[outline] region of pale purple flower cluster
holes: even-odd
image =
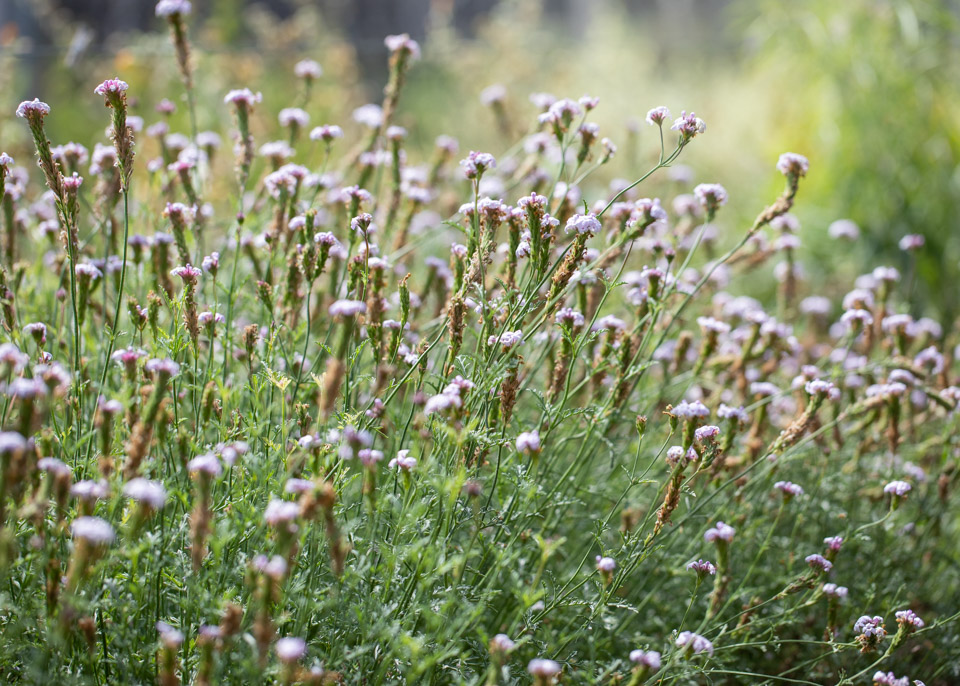
[[[718,521],[716,525],[705,532],[704,537],[705,541],[710,542],[726,542],[728,543],[732,541],[736,530],[722,521]]]
[[[674,416],[681,419],[697,419],[709,416],[710,412],[708,408],[699,401],[687,402],[686,400],[683,400],[669,411]]]
[[[463,403],[463,394],[475,387],[474,383],[465,379],[458,375],[453,381],[444,388],[442,392],[429,398],[426,402],[424,408],[424,414],[428,416],[432,414],[444,414],[452,409],[460,408]]]
[[[410,451],[409,449],[398,450],[396,457],[392,458],[388,464],[389,468],[408,472],[416,467],[417,463],[417,459],[409,455]]]
[[[815,571],[825,573],[831,571],[833,564],[823,556],[815,553],[807,556],[805,560],[809,567]]]
[[[779,481],[774,484],[774,488],[781,491],[787,498],[800,496],[804,493],[804,489],[800,486],[790,481]]]
[[[88,516],[80,516],[73,520],[71,524],[71,531],[75,539],[81,539],[90,544],[99,546],[111,544],[115,538],[115,533],[113,527],[106,521],[100,517]]]
[[[659,670],[661,665],[661,654],[656,651],[645,651],[638,649],[629,652],[629,660],[639,667],[651,670]]]
[[[878,641],[882,640],[886,635],[886,631],[883,622],[883,618],[879,616],[869,616],[863,615],[854,623],[854,632],[867,639],[874,639]]]
[[[644,120],[651,125],[662,126],[663,123],[670,118],[671,114],[669,109],[664,106],[658,106],[648,111]]]
[[[490,650],[493,652],[497,652],[504,654],[512,651],[516,644],[505,634],[500,633],[494,636],[490,642]]]
[[[925,622],[911,609],[908,609],[895,612],[896,621],[900,626],[909,631],[922,628],[925,626]]]
[[[361,313],[366,312],[366,302],[355,300],[342,299],[336,301],[330,305],[328,312],[330,316],[341,319],[354,317]]]
[[[695,430],[694,437],[697,442],[702,444],[708,441],[716,439],[716,437],[720,435],[721,431],[719,427],[712,425],[707,425],[698,428]]]
[[[685,142],[706,131],[706,125],[702,120],[696,117],[694,112],[686,113],[686,111],[682,111],[681,116],[675,120],[674,124],[671,126],[671,130],[675,130],[679,132],[682,139]]]
[[[542,448],[539,433],[536,429],[529,432],[524,432],[518,435],[515,444],[517,451],[525,455],[529,455],[539,453]]]
[[[549,659],[539,658],[535,658],[528,663],[527,670],[532,676],[544,679],[549,679],[559,674],[561,670],[561,665],[555,661]]]
[[[876,671],[872,678],[874,686],[909,686],[910,682],[909,677],[904,676],[904,677],[897,678],[893,672],[888,672]]]
[[[825,595],[841,600],[845,599],[848,595],[848,591],[847,587],[838,585],[834,583],[827,583],[823,585],[823,591]]]
[[[694,195],[703,207],[714,210],[728,202],[728,195],[726,190],[722,185],[714,183],[698,184],[693,190]]]
[[[809,162],[807,158],[797,153],[788,152],[780,155],[776,166],[779,171],[786,176],[797,176],[801,177],[805,176],[809,168]]]
[[[904,497],[908,492],[912,490],[912,486],[907,482],[900,480],[895,480],[886,484],[883,489],[884,493],[892,495],[896,497]]]
[[[117,78],[105,80],[94,89],[95,94],[106,96],[112,94],[118,94],[125,93],[129,87],[127,83]]]
[[[409,34],[403,33],[404,34],[390,35],[384,39],[384,44],[392,53],[408,55],[410,59],[415,60],[420,57],[420,46],[416,41],[410,38]]]
[[[166,492],[164,486],[159,481],[153,481],[140,477],[136,477],[125,483],[123,489],[123,494],[137,502],[147,506],[152,509],[159,510],[163,507],[166,501]]]
[[[559,310],[555,316],[556,323],[562,326],[579,327],[584,325],[585,321],[584,316],[577,310],[568,307],[564,307]]]
[[[585,234],[589,236],[598,234],[601,229],[601,225],[596,216],[592,214],[582,215],[578,214],[571,217],[567,220],[564,230],[567,233]]]
[[[471,151],[466,158],[460,161],[460,165],[463,169],[465,177],[471,180],[478,179],[488,170],[496,168],[496,159],[490,153]]]
[[[844,540],[841,536],[825,537],[823,543],[827,546],[829,551],[834,552],[839,552]]]
[[[713,644],[706,638],[696,633],[689,631],[683,631],[677,637],[675,643],[676,646],[694,654],[706,653],[712,657],[714,649]]]
[[[693,571],[701,578],[708,575],[715,575],[717,570],[713,563],[699,559],[700,560],[690,562],[686,567],[687,570]]]
[[[16,110],[16,116],[23,118],[27,118],[31,116],[38,116],[42,118],[49,114],[51,110],[49,105],[35,98],[33,101],[22,101]]]
[[[595,560],[597,569],[602,573],[612,573],[616,568],[616,561],[612,558],[597,555]]]
[[[294,67],[294,73],[296,77],[306,79],[315,79],[320,77],[323,72],[321,65],[313,59],[304,59],[297,62]]]
[[[278,640],[275,646],[275,651],[277,656],[280,661],[287,664],[296,662],[303,658],[306,653],[306,643],[304,639],[297,637],[285,637]]]
[[[210,478],[214,478],[218,476],[222,473],[222,466],[220,462],[213,453],[208,452],[195,457],[190,460],[187,465],[188,471],[192,474],[198,474]]]
[[[487,344],[492,346],[498,343],[504,351],[510,350],[517,346],[523,342],[523,333],[520,329],[513,331],[506,331],[499,335],[492,335],[488,337]]]
[[[158,17],[170,17],[175,15],[186,16],[190,14],[192,10],[192,6],[190,0],[159,0],[155,8],[155,15]]]

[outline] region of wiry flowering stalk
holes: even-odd
[[[157,421],[161,412],[166,392],[166,386],[179,370],[179,365],[168,359],[151,359],[146,364],[146,370],[153,375],[153,386],[148,399],[140,415],[139,420],[132,430],[126,446],[126,460],[123,470],[124,478],[129,480],[138,475],[142,463],[149,451]]]
[[[719,611],[723,606],[725,595],[731,579],[730,573],[729,546],[733,539],[735,532],[734,528],[719,520],[716,525],[707,531],[704,535],[704,540],[708,542],[714,542],[717,548],[717,557],[715,581],[707,616],[711,617]]]
[[[222,468],[218,459],[210,452],[194,458],[186,465],[196,485],[196,492],[194,505],[190,518],[191,559],[194,572],[199,570],[207,552],[207,540],[210,534],[213,515],[211,507],[211,500],[213,480],[221,474]]]
[[[390,53],[388,82],[384,89],[384,99],[382,109],[382,119],[377,135],[383,136],[391,125],[407,70],[411,62],[416,61],[420,56],[420,47],[418,43],[410,38],[408,34],[387,36],[384,42]],[[376,134],[371,143],[370,150],[376,140]]]

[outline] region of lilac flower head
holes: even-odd
[[[57,458],[45,457],[37,461],[37,468],[41,471],[45,472],[55,477],[72,477],[72,472],[66,464]]]
[[[344,300],[338,300],[331,304],[328,311],[331,316],[337,318],[341,319],[354,317],[361,313],[366,312],[366,304],[362,301],[342,299]]]
[[[264,520],[268,525],[278,528],[288,528],[300,514],[300,506],[297,502],[286,501],[278,499],[272,499],[267,505],[264,511]]]
[[[559,310],[555,316],[555,320],[557,324],[563,326],[576,327],[583,326],[585,322],[584,316],[578,311],[568,307],[564,307]]]
[[[487,106],[491,106],[495,104],[501,103],[506,99],[507,91],[505,87],[501,84],[494,84],[484,89],[480,94],[480,100],[483,105]]]
[[[378,105],[370,103],[359,107],[354,110],[351,117],[358,123],[369,128],[374,129],[379,128],[383,121],[383,113],[382,108]]]
[[[343,138],[344,134],[342,128],[336,125],[322,125],[311,130],[310,135],[310,140],[321,140],[327,143],[331,143],[334,139]]]
[[[107,97],[111,95],[119,95],[125,93],[129,87],[127,83],[117,78],[105,80],[94,89],[95,94],[101,95]]]
[[[911,631],[925,627],[925,623],[912,609],[907,609],[895,612],[896,620],[901,627],[908,631]]]
[[[254,105],[262,102],[262,94],[258,92],[254,93],[247,87],[242,89],[235,89],[228,92],[224,99],[224,104],[233,104],[239,107],[241,106],[251,110]]]
[[[905,497],[908,492],[912,490],[912,486],[907,482],[900,480],[895,480],[886,484],[883,489],[884,493],[893,495],[895,497]]]
[[[779,171],[786,176],[805,176],[809,168],[809,162],[807,158],[799,154],[788,152],[780,155],[776,166]]]
[[[910,682],[908,677],[904,676],[904,677],[897,678],[893,672],[888,672],[876,671],[872,678],[874,686],[909,686]]]
[[[195,284],[202,274],[201,270],[187,263],[186,265],[174,268],[170,274],[181,278],[184,284]]]
[[[358,456],[360,450],[368,448],[373,444],[373,437],[371,433],[365,430],[359,430],[351,425],[347,425],[342,432],[342,443],[339,452],[341,459],[352,459]]]
[[[717,416],[722,419],[726,419],[736,423],[744,424],[749,420],[749,416],[742,406],[734,407],[727,406],[726,404],[722,404],[718,407]]]
[[[599,221],[593,213],[583,215],[578,214],[571,217],[567,220],[564,231],[567,233],[575,233],[579,235],[585,234],[589,236],[595,235],[599,233],[602,227]]]
[[[848,219],[840,219],[831,223],[828,229],[828,233],[831,238],[838,239],[857,240],[860,234],[860,230],[856,223]]]
[[[696,117],[694,111],[688,114],[683,110],[681,116],[675,120],[670,129],[678,131],[683,142],[687,142],[696,136],[706,131],[706,125],[702,120]]]
[[[463,168],[465,177],[472,180],[481,178],[485,171],[496,168],[496,159],[490,153],[471,151],[466,158],[460,161],[460,166]]]
[[[406,449],[398,451],[396,457],[390,460],[388,467],[392,469],[397,469],[406,472],[408,472],[416,467],[417,463],[417,459],[409,455],[410,450]]]
[[[629,656],[629,660],[640,667],[655,671],[660,669],[661,663],[661,654],[656,651],[645,651],[637,649],[630,652]]]
[[[109,492],[106,481],[81,480],[73,484],[70,489],[70,495],[75,498],[90,503],[108,498]]]
[[[709,409],[699,401],[688,402],[682,399],[681,402],[670,410],[670,414],[680,419],[698,419],[708,417],[710,413]]]
[[[705,532],[704,537],[705,541],[710,542],[720,542],[720,541],[728,543],[732,541],[735,533],[735,529],[721,521],[718,521],[715,527],[710,528]]]
[[[163,486],[160,482],[149,480],[141,477],[137,477],[125,483],[123,489],[124,495],[139,503],[143,504],[154,510],[158,510],[162,509],[166,501],[166,492]]]
[[[183,633],[167,623],[159,620],[155,625],[161,641],[166,648],[173,650],[178,650],[184,641],[184,637]]]
[[[706,425],[696,429],[694,435],[696,441],[701,444],[716,439],[716,437],[720,435],[721,431],[719,427],[711,425]]]
[[[876,639],[876,641],[882,640],[886,635],[886,631],[883,622],[883,618],[879,616],[872,617],[864,615],[857,620],[854,625],[854,631],[861,637],[868,639]]]
[[[35,98],[33,101],[25,101],[21,102],[16,111],[16,116],[23,118],[29,118],[37,117],[41,119],[50,113],[50,107],[47,103],[42,102]]]
[[[834,564],[819,554],[812,554],[805,557],[805,560],[812,570],[824,573],[829,572]]]
[[[700,184],[695,187],[693,193],[702,206],[706,208],[715,210],[726,203],[728,199],[728,194],[724,187],[719,184],[711,183],[707,184]]]
[[[924,236],[917,234],[906,234],[899,242],[899,248],[904,251],[913,251],[919,249],[925,245],[925,240]]]
[[[179,364],[168,358],[152,358],[146,362],[145,367],[146,371],[156,376],[160,377],[165,376],[169,378],[175,376],[179,370]]]
[[[539,433],[536,429],[529,432],[524,432],[518,435],[515,444],[517,451],[525,455],[538,454],[542,448]]]
[[[294,73],[296,77],[306,79],[315,79],[320,77],[323,72],[321,65],[313,59],[305,59],[298,61],[294,67]]]
[[[690,631],[683,631],[677,637],[675,643],[676,646],[694,654],[705,653],[712,656],[714,651],[713,644],[707,639],[700,635]]]
[[[5,152],[0,152],[0,172],[5,173],[9,172],[10,168],[14,165],[14,158],[13,158]]]
[[[155,8],[155,15],[159,17],[188,16],[192,10],[192,6],[189,0],[159,0]]]
[[[715,575],[717,570],[713,563],[700,559],[695,561],[690,562],[686,567],[687,570],[694,571],[700,579],[708,575]]]
[[[663,122],[670,118],[671,114],[668,108],[664,106],[658,106],[648,111],[645,118],[646,122],[651,125],[662,126]]]
[[[213,453],[205,453],[191,459],[187,464],[188,470],[191,474],[199,474],[208,477],[218,477],[222,472],[222,467],[219,461]]]
[[[560,664],[552,660],[540,658],[535,658],[528,663],[527,671],[536,678],[543,679],[551,679],[560,673],[561,669]]]
[[[210,254],[210,255],[203,257],[201,264],[202,269],[214,276],[216,276],[219,267],[220,253],[215,251]]]
[[[357,456],[363,466],[369,469],[374,469],[379,462],[383,460],[384,456],[383,451],[368,448],[364,448],[357,451]]]
[[[283,127],[297,126],[302,128],[308,126],[310,118],[307,112],[300,108],[284,108],[279,112],[278,117],[279,124]]]
[[[387,36],[384,41],[385,46],[394,54],[402,54],[408,56],[412,60],[417,60],[420,56],[420,45],[407,34],[403,33],[404,34],[392,35]]]
[[[844,599],[848,596],[848,591],[847,587],[842,586],[832,583],[827,583],[823,585],[823,591],[825,595],[840,600]]]
[[[284,663],[290,664],[299,661],[306,653],[306,643],[304,639],[297,637],[285,637],[278,640],[275,646],[275,651],[279,660]]]
[[[82,516],[75,518],[71,524],[71,531],[74,538],[79,539],[98,546],[107,545],[115,540],[115,533],[113,528],[108,522],[101,518],[90,516]]]
[[[829,551],[834,552],[838,552],[842,546],[844,539],[840,536],[834,536],[830,537],[824,538],[824,543]]]
[[[799,496],[804,493],[804,489],[800,486],[789,481],[779,481],[774,484],[774,488],[781,491],[786,499]]]
[[[499,335],[492,335],[488,337],[487,344],[491,346],[499,343],[504,351],[513,349],[523,341],[523,333],[520,329],[513,331],[506,331]]]
[[[613,558],[600,556],[596,556],[596,567],[600,572],[608,574],[613,572],[616,568],[616,562]]]
[[[491,652],[495,652],[503,654],[508,653],[515,647],[515,643],[505,634],[500,633],[494,636],[490,642],[490,648]]]

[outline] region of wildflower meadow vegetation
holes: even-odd
[[[645,125],[659,143],[632,167],[590,119],[599,100],[534,93],[522,129],[502,109],[506,89],[491,86],[481,96],[505,142],[498,151],[472,151],[443,134],[427,150],[411,149],[398,106],[421,47],[406,35],[387,36],[389,78],[380,103],[361,106],[341,122],[314,120],[321,65],[306,58],[275,78],[296,83],[297,102],[268,102],[251,82],[220,93],[203,87],[190,42],[190,2],[160,0],[155,15],[168,29],[181,82],[148,111],[122,74],[94,76],[71,97],[104,103],[103,126],[84,143],[48,140],[50,122],[71,116],[71,102],[24,101],[15,111],[34,148],[1,154],[0,682],[64,684],[741,684],[960,684],[960,507],[954,323],[907,315],[899,270],[880,264],[851,283],[802,279],[801,225],[791,212],[817,168],[801,154],[785,151],[766,171],[784,183],[746,226],[729,220],[724,179],[698,179],[680,162],[707,137],[725,135],[702,117],[649,102]],[[774,262],[779,286],[774,298],[751,292],[751,273]],[[831,251],[842,254],[861,231],[839,216],[830,228]],[[627,181],[599,182],[596,174],[612,167]],[[925,239],[908,234],[900,244],[909,256]],[[218,130],[197,130],[201,112]]]

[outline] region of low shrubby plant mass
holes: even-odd
[[[297,63],[301,103],[266,103],[250,84],[215,97],[195,85],[188,36],[189,2],[160,0],[155,11],[168,23],[183,84],[181,103],[163,100],[149,124],[132,113],[133,90],[118,77],[77,94],[104,101],[108,137],[94,146],[47,141],[46,118],[69,116],[69,103],[22,102],[16,113],[33,136],[37,166],[0,155],[0,195],[3,199],[0,481],[0,678],[5,683],[239,683],[952,684],[960,680],[957,405],[951,327],[902,312],[898,270],[881,265],[852,284],[809,284],[801,279],[800,224],[790,212],[812,167],[800,154],[784,153],[769,171],[785,178],[784,190],[746,228],[723,224],[727,193],[719,183],[695,183],[675,163],[705,135],[706,123],[692,113],[651,108],[646,121],[663,143],[649,170],[609,186],[593,182],[592,172],[615,161],[616,146],[588,121],[597,100],[531,96],[540,114],[504,153],[465,151],[442,135],[427,159],[409,152],[396,114],[405,76],[420,54],[408,36],[388,36],[389,78],[381,105],[365,105],[340,125],[310,121],[311,86],[324,75],[315,61]],[[219,107],[223,130],[172,132],[167,121],[176,108]],[[750,297],[750,272],[777,261],[777,302]],[[644,185],[671,171],[682,192],[666,201],[643,197]],[[838,253],[859,229],[841,219],[830,228]],[[274,130],[255,130],[253,114],[270,107],[279,112]],[[504,91],[492,87],[482,97],[495,113]],[[914,251],[923,237],[907,236],[901,247]],[[823,295],[848,290],[841,303]]]

